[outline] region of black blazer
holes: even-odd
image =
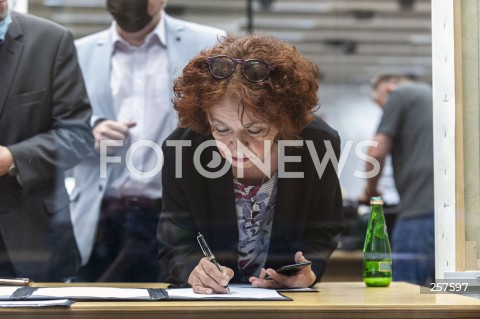
[[[238,234],[233,185],[233,177],[230,169],[220,178],[205,178],[196,170],[193,159],[195,151],[202,142],[213,139],[213,136],[203,136],[186,129],[180,128],[173,132],[163,145],[165,160],[163,171],[163,206],[158,231],[158,237],[160,245],[159,256],[160,260],[167,268],[169,274],[167,281],[182,285],[186,283],[191,272],[203,255],[196,240],[197,232],[202,233],[220,264],[237,270],[237,254]],[[286,147],[286,156],[301,156],[301,162],[290,162],[286,164],[286,172],[304,172],[304,178],[283,178],[279,177],[274,218],[266,267],[274,268],[294,262],[295,251],[302,251],[305,257],[313,262],[313,268],[318,282],[324,272],[329,258],[337,244],[334,238],[343,228],[342,199],[338,178],[331,162],[327,165],[323,174],[319,179],[314,163],[305,143],[303,147]],[[327,150],[324,142],[330,143],[337,159],[340,154],[340,140],[337,132],[330,128],[323,120],[317,118],[301,132],[301,141],[312,141],[320,161]],[[176,154],[175,147],[167,147],[166,143],[173,140],[191,141],[191,146],[182,147],[181,160]],[[202,152],[201,160],[202,164],[205,169],[217,147],[212,147]],[[175,178],[175,171],[179,169],[181,164],[182,178]]]
[[[4,42],[0,47],[0,144],[9,147],[19,172],[20,185],[15,177],[5,175],[0,178],[0,232],[10,259],[14,266],[16,275],[27,276],[37,280],[57,280],[74,275],[78,266],[78,251],[74,240],[68,207],[69,201],[65,187],[63,171],[72,167],[84,157],[93,151],[93,138],[89,124],[91,111],[71,35],[66,29],[46,20],[27,15],[11,12],[12,20]]]

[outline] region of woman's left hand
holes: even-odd
[[[316,281],[316,276],[310,265],[303,268],[293,275],[288,276],[278,273],[273,269],[270,268],[266,269],[262,269],[258,277],[250,277],[249,280],[252,286],[262,288],[304,288],[309,287]],[[295,262],[297,263],[306,261],[305,257],[303,256],[302,252],[298,251],[295,255]],[[270,279],[265,279],[265,277],[268,273]]]

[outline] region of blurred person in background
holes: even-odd
[[[435,280],[434,275],[435,262],[434,257],[434,189],[433,166],[433,113],[432,90],[431,85],[418,81],[414,81],[408,76],[392,74],[386,74],[375,77],[372,81],[372,98],[384,111],[374,139],[378,146],[369,148],[368,155],[376,159],[382,168],[387,154],[391,154],[395,182],[400,198],[399,211],[392,234],[392,242],[393,262],[392,267],[394,281],[405,281],[426,286]],[[381,169],[378,174],[368,180],[363,194],[358,201],[368,201],[370,197],[381,195],[376,185],[381,174]],[[366,162],[366,172],[373,170],[372,162]]]
[[[74,176],[76,185],[73,191],[71,205],[76,237],[81,251],[83,265],[79,280],[96,281],[116,281],[145,282],[161,280],[163,268],[158,265],[156,235],[156,229],[161,208],[162,186],[160,173],[150,177],[141,176],[143,172],[152,172],[162,160],[152,147],[141,147],[134,150],[132,160],[134,172],[126,166],[126,154],[130,147],[139,141],[145,140],[159,146],[163,141],[177,126],[178,120],[171,103],[173,80],[190,58],[201,50],[214,44],[226,32],[214,28],[178,20],[167,15],[164,11],[167,0],[106,0],[106,8],[114,19],[110,28],[76,41],[80,63],[86,82],[93,109],[92,125],[96,150],[100,151],[101,140],[117,140],[124,146],[109,147],[109,155],[121,157],[121,163],[115,164],[109,163],[106,176],[101,176],[100,155],[89,158],[74,169]]]
[[[64,181],[64,171],[72,167],[93,151],[94,141],[89,123],[91,112],[71,33],[64,28],[44,19],[11,11],[14,1],[0,0],[0,198],[0,277],[27,277],[36,281],[68,281],[77,275],[81,258],[74,237],[69,208],[69,200]]]

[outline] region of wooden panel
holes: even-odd
[[[455,244],[456,250],[455,271],[465,271],[465,219],[464,196],[464,178],[465,172],[464,163],[463,124],[463,78],[462,39],[463,35],[462,28],[462,7],[460,1],[454,1],[454,21],[455,25],[454,32],[455,54],[455,108],[455,160],[456,182],[455,193],[456,191],[455,222]]]
[[[480,109],[479,90],[480,82],[479,61],[480,57],[479,46],[480,34],[479,30],[480,18],[480,11],[478,1],[474,1],[462,0],[462,65],[463,75],[462,79],[463,95],[463,140],[464,156],[463,160],[464,170],[464,183],[465,235],[465,240],[480,243]],[[480,258],[477,254],[476,258]]]
[[[466,248],[465,255],[465,270],[477,270],[477,242],[473,241],[466,241],[465,244],[465,250]]]
[[[476,270],[478,255],[477,249],[473,250],[472,243],[480,242],[480,142],[479,75],[479,61],[480,55],[478,46],[480,37],[479,26],[480,21],[479,16],[480,12],[478,2],[464,1],[455,1],[456,29],[455,37],[456,57],[456,90],[457,104],[456,119],[457,127],[456,131],[457,203],[456,219],[457,271]],[[468,245],[464,244],[466,240]]]

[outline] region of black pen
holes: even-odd
[[[221,272],[220,266],[216,260],[215,256],[214,256],[204,238],[202,234],[199,231],[197,238],[197,240],[201,248],[203,253],[209,260],[211,262],[215,265],[220,272]],[[224,286],[224,287],[228,294],[230,294],[230,290],[228,286],[229,285]]]

